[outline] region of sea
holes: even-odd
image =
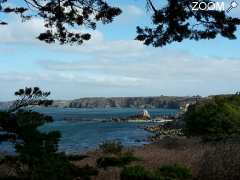
[[[131,108],[104,108],[106,109],[98,108],[87,109],[79,108],[37,108],[32,110],[54,117],[54,122],[45,125],[39,128],[42,131],[47,132],[57,130],[61,132],[61,138],[59,144],[59,151],[64,152],[68,154],[74,154],[83,153],[90,150],[94,150],[98,148],[101,143],[112,140],[117,141],[121,143],[126,147],[132,147],[141,146],[149,143],[148,139],[152,134],[144,130],[145,127],[149,125],[153,125],[154,123],[113,122],[109,121],[114,118],[124,118],[135,115],[141,111],[141,109]],[[149,113],[153,118],[157,116],[170,115],[175,115],[180,110],[176,109],[147,109]],[[8,143],[0,143],[0,152],[14,153],[14,149],[12,144]]]

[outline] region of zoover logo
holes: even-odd
[[[234,0],[235,1],[231,1],[228,5],[226,2],[217,2],[209,1],[211,2],[197,1],[193,1],[192,4],[192,10],[195,11],[200,11],[198,10],[205,11],[224,11],[229,12],[233,9],[238,7],[239,6],[239,2]]]

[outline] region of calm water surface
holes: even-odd
[[[88,150],[97,148],[99,144],[105,141],[110,140],[116,140],[120,141],[123,145],[128,146],[140,146],[148,143],[147,139],[151,134],[143,129],[144,127],[150,123],[128,123],[124,122],[122,123],[106,122],[104,123],[100,120],[109,120],[112,118],[121,118],[130,116],[135,114],[139,112],[139,109],[127,108],[99,109],[89,109],[59,108],[43,108],[35,110],[37,111],[53,117],[54,121],[53,123],[45,125],[39,129],[46,131],[59,130],[62,135],[59,145],[59,150],[68,153],[75,153],[84,152]],[[179,110],[167,109],[150,109],[149,112],[152,117],[162,115],[175,115]],[[10,146],[7,144],[0,145],[1,151],[10,151]],[[72,121],[64,121],[67,119]]]

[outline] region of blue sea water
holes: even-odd
[[[152,134],[144,130],[144,127],[150,123],[131,123],[123,122],[119,123],[111,122],[101,122],[101,120],[109,120],[112,118],[121,118],[130,116],[134,115],[139,112],[139,109],[129,108],[119,108],[97,109],[85,109],[63,108],[39,108],[35,110],[41,113],[52,116],[55,122],[42,126],[40,129],[44,131],[60,130],[62,136],[59,145],[59,151],[64,151],[64,152],[73,154],[90,150],[95,149],[99,146],[98,145],[108,140],[116,140],[121,142],[125,146],[129,147],[136,146],[140,146],[149,143],[147,138]],[[149,112],[152,117],[162,115],[174,115],[179,111],[174,109],[148,109]],[[2,144],[0,147],[1,151],[10,151],[9,144]],[[70,121],[66,121],[66,119],[70,119]]]

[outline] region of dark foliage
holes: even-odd
[[[48,43],[52,43],[57,41],[61,44],[75,44],[73,43],[81,44],[91,38],[90,33],[81,33],[80,27],[87,27],[95,30],[97,22],[102,22],[103,24],[110,23],[114,20],[115,17],[121,14],[121,10],[117,7],[111,7],[105,0],[21,0],[24,5],[20,7],[12,7],[5,4],[11,0],[0,0],[0,13],[8,14],[13,13],[19,14],[24,21],[29,19],[34,16],[43,18],[46,31],[40,34],[37,38]],[[214,39],[218,34],[229,39],[236,39],[235,33],[240,22],[240,18],[234,18],[230,17],[223,11],[207,11],[203,10],[195,11],[192,10],[193,5],[191,0],[168,0],[167,6],[158,8],[153,4],[152,0],[146,0],[148,7],[153,11],[152,20],[154,26],[153,28],[147,27],[137,27],[137,35],[136,39],[142,41],[147,45],[152,45],[155,47],[161,47],[173,42],[181,42],[185,39],[195,40],[208,39]],[[7,25],[7,22],[0,20],[0,25]],[[211,2],[208,0],[194,0],[201,2]]]
[[[37,87],[31,88],[27,87],[24,89],[19,89],[16,93],[15,91],[15,96],[19,97],[18,98],[12,105],[9,110],[9,112],[13,112],[21,108],[27,107],[30,106],[47,106],[51,105],[53,101],[52,100],[48,100],[47,97],[52,93],[48,92],[45,92],[41,90]]]
[[[155,177],[162,177],[163,180],[190,180],[192,178],[191,171],[187,168],[178,164],[174,164],[176,165],[166,165],[159,168],[155,173]]]
[[[128,179],[135,180],[153,180],[152,177],[151,173],[148,171],[142,166],[133,166],[131,167],[126,167],[122,170],[121,175],[121,180],[130,180]]]
[[[0,122],[1,140],[4,141],[10,140],[14,143],[17,156],[13,158],[9,157],[2,159],[0,163],[14,161],[17,177],[6,177],[10,179],[43,180],[47,179],[54,180],[72,180],[78,177],[85,179],[89,179],[91,175],[96,175],[97,171],[90,167],[79,168],[73,165],[70,160],[75,159],[79,159],[83,158],[79,156],[75,157],[68,157],[63,153],[58,153],[58,144],[61,134],[57,131],[45,132],[41,132],[38,128],[46,123],[49,123],[53,121],[51,117],[35,112],[20,109],[20,108],[35,104],[39,105],[46,100],[45,99],[50,93],[43,92],[38,88],[26,88],[25,90],[21,89],[14,94],[22,98],[17,101],[17,105],[15,105],[14,111],[0,112]]]
[[[107,141],[103,143],[99,146],[99,147],[103,153],[115,154],[119,154],[121,153],[123,149],[123,144],[122,146],[121,142],[115,141]]]
[[[203,10],[193,11],[193,1],[189,0],[168,0],[168,3],[166,7],[158,9],[154,6],[151,0],[147,0],[153,12],[152,20],[154,27],[152,28],[146,27],[142,28],[137,26],[137,35],[136,39],[142,41],[147,45],[152,45],[155,47],[159,47],[164,46],[173,42],[181,42],[185,39],[195,40],[208,39],[214,39],[218,35],[222,36],[229,39],[236,39],[235,33],[237,29],[237,25],[240,25],[240,18],[234,18],[230,17],[223,11],[209,11]],[[194,0],[194,2],[211,2],[208,0]]]
[[[138,158],[134,156],[132,155],[134,154],[130,154],[126,153],[128,154],[122,154],[122,155],[117,157],[113,156],[109,157],[101,157],[98,159],[97,160],[97,166],[101,168],[114,167],[123,167],[131,163],[131,162],[138,161],[139,161],[139,158]]]
[[[67,155],[68,160],[71,161],[79,161],[84,159],[88,157],[89,156],[83,155]]]
[[[40,34],[37,38],[48,43],[52,43],[58,40],[62,44],[68,43],[71,44],[75,43],[80,44],[90,39],[91,35],[87,33],[80,33],[80,27],[84,26],[92,29],[96,29],[96,23],[101,21],[104,25],[113,21],[114,17],[118,16],[121,12],[120,8],[111,7],[106,1],[102,0],[37,0],[21,0],[25,5],[21,7],[17,7],[5,6],[8,1],[10,4],[10,0],[0,0],[0,12],[5,13],[15,13],[20,15],[23,20],[27,20],[35,16],[42,18],[44,20],[44,24],[46,31]],[[7,22],[0,21],[1,25],[6,25]]]
[[[199,102],[195,105],[191,105],[187,111],[184,116],[184,120],[186,124],[185,127],[185,134],[193,136],[212,136],[223,137],[235,135],[240,135],[240,94],[235,95],[225,96],[217,96],[212,98],[205,101]]]
[[[145,169],[143,166],[135,166],[125,167],[121,173],[121,179],[124,180],[130,180],[128,179],[135,180],[189,180],[192,178],[191,171],[187,168],[183,166],[176,164],[174,165],[169,165],[160,167],[159,169],[150,171]]]

